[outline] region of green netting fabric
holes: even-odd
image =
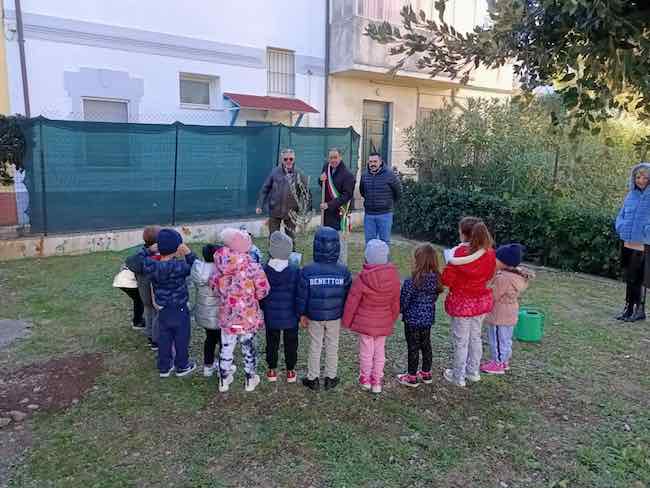
[[[241,127],[133,124],[66,121],[59,121],[37,118],[27,122],[24,127],[28,148],[25,160],[27,186],[30,198],[29,213],[32,232],[72,232],[134,227],[155,223],[162,225],[249,216],[253,216],[258,192],[266,176],[279,159],[281,148],[291,147],[295,150],[298,168],[309,176],[315,201],[319,195],[317,179],[330,147],[340,148],[345,163],[356,171],[360,136],[351,128],[341,129],[307,128],[281,126]]]

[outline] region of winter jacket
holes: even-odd
[[[292,329],[298,329],[298,314],[296,310],[296,300],[298,285],[300,277],[300,270],[297,266],[289,265],[279,272],[267,264],[263,267],[270,286],[270,292],[261,302],[266,327],[271,330]]]
[[[210,278],[215,269],[214,263],[205,262],[198,259],[193,264],[190,276],[190,286],[193,291],[194,298],[192,312],[198,326],[215,331],[218,327],[217,323],[218,305],[218,298],[215,292],[209,285]]]
[[[307,178],[294,168],[289,174],[285,171],[284,166],[281,164],[273,169],[265,181],[260,191],[257,204],[257,208],[263,208],[267,203],[269,207],[270,216],[277,218],[286,218],[289,214],[289,210],[297,210],[298,206],[289,186],[294,183],[296,177],[300,177],[307,189]]]
[[[352,200],[354,195],[355,177],[347,168],[343,162],[340,163],[332,174],[333,184],[336,189],[340,194],[339,198],[334,198],[329,189],[329,184],[325,182],[326,187],[325,200],[328,206],[324,213],[324,225],[332,228],[338,231],[341,230],[341,221],[340,208]],[[328,162],[322,167],[322,173],[327,174]],[[323,183],[319,180],[321,187]]]
[[[351,330],[361,334],[376,337],[383,337],[392,335],[395,322],[399,315],[400,303],[400,278],[398,269],[393,263],[375,265],[364,264],[362,270],[352,284],[345,306],[342,324]]]
[[[438,283],[438,275],[435,273],[427,273],[424,277],[422,284],[419,288],[415,286],[411,278],[405,280],[401,290],[400,305],[403,321],[407,326],[415,328],[431,328],[435,321],[436,301],[438,297],[437,287]]]
[[[220,328],[230,334],[241,334],[254,333],[264,325],[262,312],[258,303],[269,293],[269,284],[260,264],[255,263],[249,254],[236,253],[226,246],[216,250],[214,257],[215,271],[210,281],[212,288],[218,292],[219,301],[218,324]]]
[[[183,259],[174,259],[167,261],[158,261],[150,257],[146,258],[143,265],[143,271],[150,280],[153,287],[154,293],[155,305],[161,308],[169,307],[178,308],[187,306],[189,299],[189,295],[186,280],[190,274],[192,266],[197,257],[192,252]]]
[[[470,255],[469,246],[463,244],[454,249],[452,258],[443,271],[442,280],[443,285],[449,288],[449,292],[445,301],[445,310],[451,317],[473,317],[489,313],[493,307],[493,298],[492,291],[486,286],[494,276],[496,264],[495,253],[493,249],[482,249]]]
[[[336,320],[342,317],[346,298],[351,284],[351,274],[346,267],[337,263],[340,251],[339,233],[330,227],[320,227],[315,236],[313,248],[314,262],[303,268],[299,284],[297,298],[297,310],[299,315],[304,315],[314,321]]]
[[[360,182],[360,192],[364,199],[364,205],[365,213],[371,215],[383,214],[392,212],[394,204],[399,200],[401,193],[401,183],[393,171],[382,164],[377,173],[373,174],[368,170],[362,174]]]
[[[616,231],[622,241],[627,242],[650,244],[650,185],[643,191],[639,190],[635,184],[634,178],[636,170],[642,167],[647,168],[650,172],[650,163],[641,163],[632,168],[629,184],[629,191],[623,203],[623,205],[616,219],[615,226]]]
[[[153,307],[153,301],[150,278],[143,271],[145,259],[152,256],[152,254],[146,246],[143,246],[137,253],[126,258],[125,263],[128,269],[129,269],[135,274],[138,286],[139,294],[145,307]]]
[[[519,308],[518,298],[525,291],[528,286],[529,280],[534,276],[533,273],[523,268],[518,268],[515,270],[504,269],[497,272],[492,283],[494,306],[492,310],[485,319],[485,322],[492,325],[507,326],[515,326],[518,320]]]

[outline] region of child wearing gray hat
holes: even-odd
[[[289,263],[289,257],[293,247],[292,239],[280,231],[275,231],[270,235],[269,247],[270,261],[263,267],[270,285],[270,292],[261,302],[266,328],[266,358],[268,366],[266,377],[269,382],[277,382],[277,373],[278,353],[281,337],[284,344],[284,351],[286,367],[286,383],[296,383],[296,377],[295,368],[297,360],[298,338],[298,326],[299,316],[296,310],[296,297],[298,284],[300,276],[300,269],[296,265]]]

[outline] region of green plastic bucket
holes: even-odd
[[[522,308],[519,313],[518,323],[517,324],[514,331],[514,335],[517,340],[527,342],[540,342],[543,336],[544,330],[544,314],[539,310],[531,308]]]

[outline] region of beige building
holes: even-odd
[[[397,72],[395,77],[386,73],[398,58],[390,56],[388,47],[379,44],[363,34],[369,22],[387,21],[395,25],[401,25],[400,10],[404,4],[411,3],[415,11],[424,10],[429,18],[437,18],[433,0],[330,0],[329,74],[327,111],[327,122],[329,127],[353,126],[362,137],[360,154],[361,162],[366,161],[368,153],[374,150],[379,151],[389,163],[406,173],[412,172],[403,163],[409,158],[404,142],[404,129],[414,125],[419,117],[425,116],[428,111],[443,106],[444,101],[462,106],[464,100],[471,97],[509,97],[513,91],[513,78],[511,66],[491,71],[475,72],[468,85],[464,85],[443,76],[432,79],[427,73],[419,72],[412,64]],[[488,0],[450,0],[447,5],[447,21],[463,32],[488,21]]]

